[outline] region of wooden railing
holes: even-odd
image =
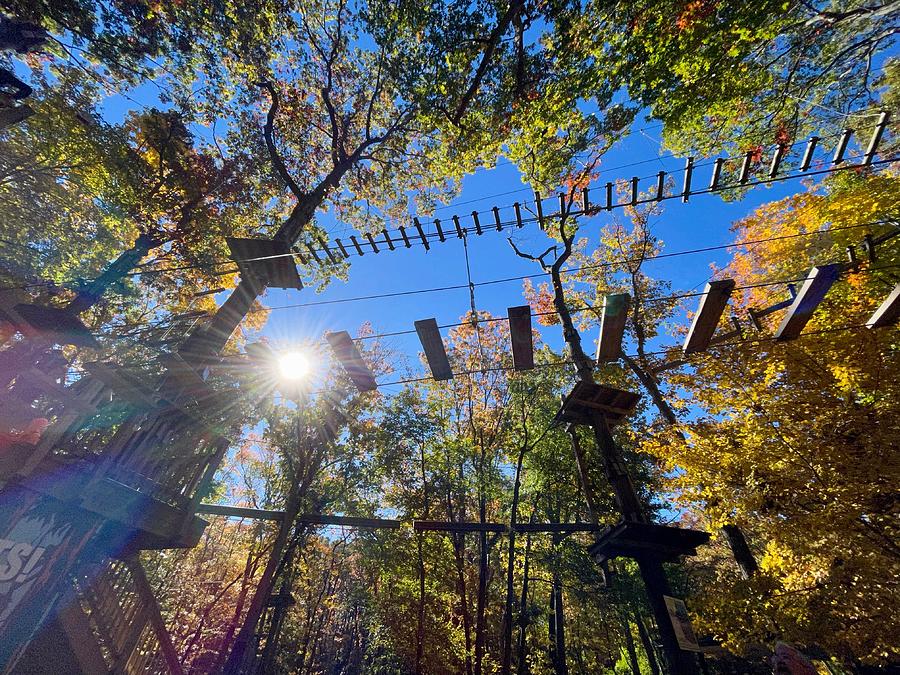
[[[138,674],[183,675],[183,671],[164,623],[157,603],[139,561],[132,558],[127,560],[113,560],[91,567],[73,580],[77,599],[90,625],[91,633],[96,640],[110,673]]]
[[[15,478],[26,479],[47,462],[74,465],[96,481],[109,478],[179,509],[190,509],[198,488],[209,482],[229,443],[207,426],[197,415],[162,397],[151,388],[126,379],[107,366],[93,364],[92,371],[69,384],[65,383],[67,365],[60,352],[48,350],[0,388],[0,447],[7,455],[6,467],[0,458],[0,470],[10,479],[10,467]]]

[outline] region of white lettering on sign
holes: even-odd
[[[45,548],[32,546],[31,544],[0,539],[0,582],[10,581],[14,579],[19,582],[25,581],[45,551]]]

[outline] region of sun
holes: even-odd
[[[292,351],[281,355],[278,360],[279,372],[284,379],[296,381],[304,378],[311,372],[311,364],[306,354],[296,351]]]

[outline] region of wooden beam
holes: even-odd
[[[534,369],[533,337],[532,333],[531,310],[529,305],[508,308],[508,317],[512,347],[514,366],[517,371]]]
[[[402,523],[398,520],[388,519],[370,518],[314,514],[303,514],[298,517],[299,522],[326,525],[334,525],[364,529],[399,529]]]
[[[468,532],[498,532],[502,533],[508,531],[508,527],[504,524],[496,523],[460,522],[433,521],[427,520],[415,520],[413,523],[413,530],[418,531]]]
[[[706,351],[735,286],[735,281],[731,279],[723,279],[706,284],[696,315],[695,315],[683,348],[684,354]]]
[[[616,361],[620,356],[622,349],[621,345],[630,304],[630,296],[626,293],[605,296],[596,358],[598,362]]]
[[[373,374],[365,363],[347,331],[325,333],[325,337],[337,358],[341,363],[354,385],[362,392],[373,391],[378,388]]]
[[[829,289],[838,278],[842,265],[835,263],[813,268],[789,308],[775,335],[775,340],[784,341],[794,339],[798,337]]]
[[[898,284],[886,299],[869,319],[866,324],[869,329],[884,327],[896,323],[900,317],[900,284]]]
[[[514,529],[518,532],[547,533],[597,532],[604,530],[606,526],[591,524],[593,523],[520,523],[515,525]]]
[[[440,381],[453,379],[452,371],[436,320],[433,318],[421,320],[415,321],[415,328],[421,343],[434,379]]]
[[[214,504],[204,504],[202,503],[197,505],[196,514],[218,515],[229,517],[244,518],[260,520],[268,520],[279,521],[284,518],[284,511],[267,510]]]
[[[398,520],[319,514],[302,514],[297,516],[297,522],[324,525],[334,525],[367,529],[399,529],[402,523]],[[284,511],[266,510],[215,504],[198,504],[196,510],[198,514],[219,515],[228,517],[278,521],[284,519]]]

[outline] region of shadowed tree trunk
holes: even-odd
[[[648,631],[639,611],[635,608],[634,613],[635,622],[637,626],[640,639],[644,650],[646,654],[651,672],[651,675],[659,675],[660,672],[655,653]]]
[[[630,667],[633,675],[641,675],[640,668],[633,638],[631,631],[631,625],[625,616],[620,616],[622,630],[623,634]]]
[[[531,541],[531,533],[527,533],[526,538],[526,544],[523,563],[523,579],[519,605],[519,626],[517,656],[517,675],[528,675],[530,671],[527,659],[527,630],[530,623],[528,612],[529,577],[530,567]],[[529,521],[534,522],[534,513]]]

